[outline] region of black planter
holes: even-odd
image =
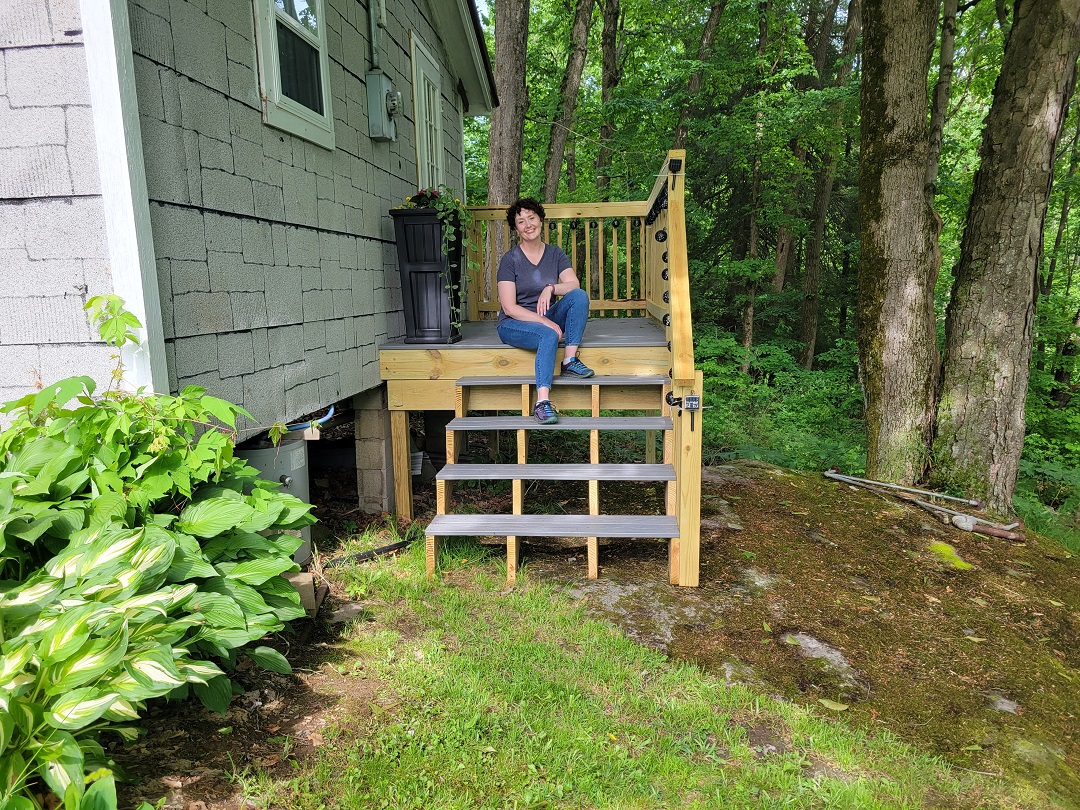
[[[394,220],[400,278],[406,326],[405,343],[454,343],[461,339],[458,322],[461,317],[461,239],[450,243],[448,254],[444,255],[442,234],[443,226],[434,209],[396,209],[389,211]]]

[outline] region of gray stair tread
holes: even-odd
[[[673,427],[671,417],[652,416],[616,417],[560,417],[559,423],[542,425],[530,416],[486,416],[484,417],[456,417],[446,424],[446,430],[514,430],[518,429],[535,430],[669,430]]]
[[[437,515],[426,529],[426,534],[437,536],[458,536],[579,537],[634,538],[675,538],[679,536],[677,520],[672,516],[628,515],[494,515],[473,514],[469,515]]]
[[[598,375],[590,378],[565,377],[557,374],[553,380],[553,385],[633,385],[650,386],[663,385],[669,381],[667,377],[660,375]],[[456,384],[460,387],[476,387],[506,385],[535,385],[535,377],[527,376],[472,376],[460,378]]]
[[[470,464],[446,464],[436,477],[440,480],[594,480],[619,481],[675,481],[674,468],[669,464]]]

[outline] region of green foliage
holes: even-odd
[[[705,404],[712,407],[704,412],[704,456],[706,464],[733,457],[757,458],[797,469],[823,470],[835,465],[854,474],[862,470],[865,439],[862,424],[862,400],[856,374],[855,346],[845,341],[820,356],[820,370],[808,371],[798,366],[785,348],[768,343],[755,346],[749,359],[734,336],[714,329],[698,328],[696,359],[705,376]],[[744,362],[748,363],[748,373],[741,370]]]
[[[310,523],[309,506],[256,477],[258,472],[233,455],[232,428],[241,409],[191,386],[177,396],[142,396],[112,390],[97,398],[90,379],[73,377],[2,407],[14,423],[0,435],[0,806],[34,808],[50,792],[68,808],[115,808],[115,792],[99,734],[109,731],[128,741],[139,733],[135,724],[148,699],[187,696],[189,688],[211,709],[224,712],[233,693],[227,673],[241,650],[304,614],[295,591],[279,574],[296,568],[291,557],[301,540],[284,532]],[[116,299],[94,299],[90,306],[107,342],[118,347],[130,341],[135,322]],[[261,646],[250,652],[256,662],[277,672],[289,664],[275,651]]]

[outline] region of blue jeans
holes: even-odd
[[[535,364],[536,382],[537,388],[550,388],[552,384],[555,362],[559,339],[556,332],[544,324],[508,318],[496,327],[501,340],[511,346],[536,351]],[[549,308],[546,317],[558,324],[563,331],[566,345],[571,346],[580,345],[589,314],[589,300],[586,292],[578,287],[562,297]]]

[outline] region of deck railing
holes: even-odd
[[[693,347],[685,216],[685,150],[673,150],[667,155],[648,200],[637,202],[545,205],[547,230],[546,241],[564,248],[589,296],[596,317],[647,316],[664,324],[671,356],[669,399],[675,409],[672,452],[678,484],[669,489],[670,513],[678,515],[681,551],[672,555],[672,582],[695,586],[698,581],[700,515],[701,416],[682,406],[685,397],[702,394],[702,374],[695,369]],[[499,309],[496,274],[499,259],[513,244],[505,207],[475,207],[471,237],[474,248],[467,288],[467,316],[469,320],[493,319]]]

